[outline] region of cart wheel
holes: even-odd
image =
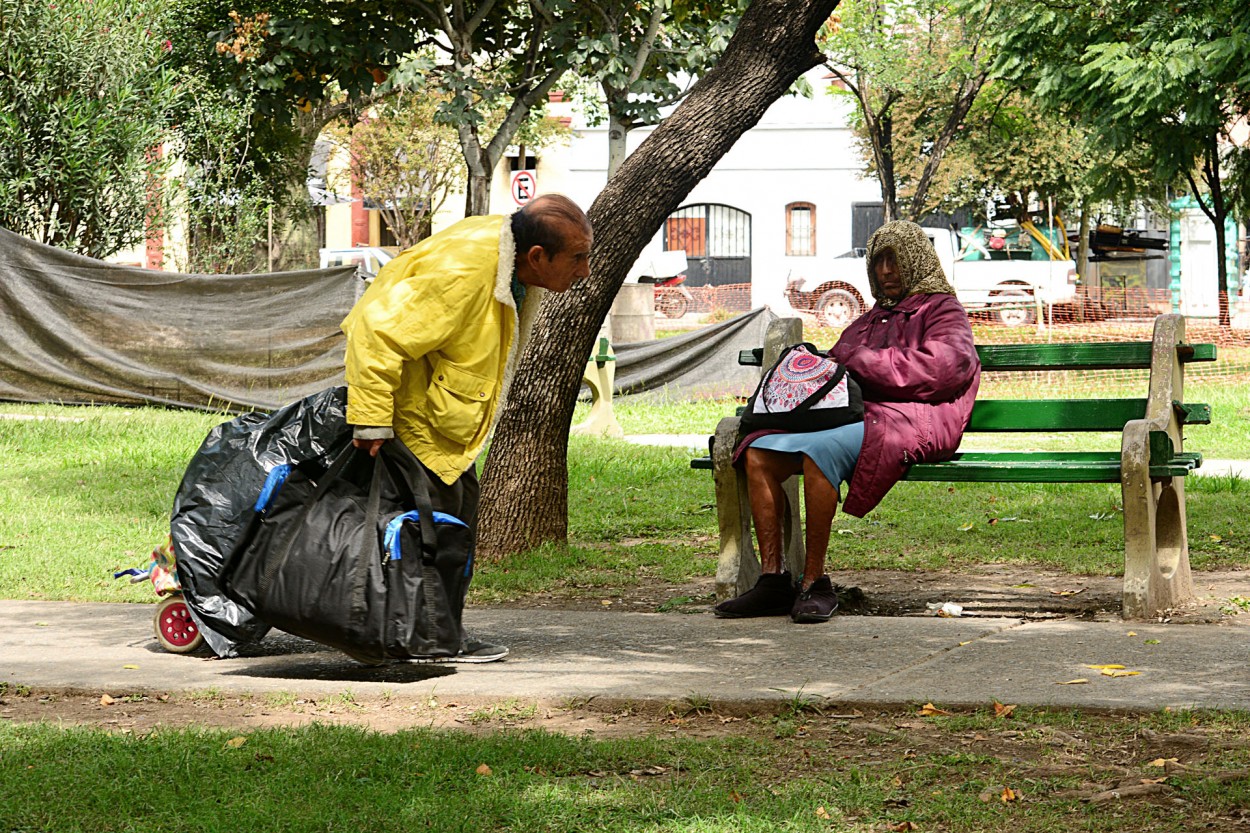
[[[192,652],[203,644],[203,638],[182,596],[175,596],[165,600],[158,605],[154,622],[156,635],[163,649],[168,652],[181,654]]]

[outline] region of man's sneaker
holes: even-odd
[[[509,654],[509,649],[505,646],[489,643],[475,638],[466,634],[462,641],[461,650],[457,655],[447,658],[446,662],[457,663],[487,663],[501,660]]]
[[[795,623],[820,623],[829,621],[838,607],[838,595],[828,576],[822,576],[806,590],[801,592],[793,604],[790,616]]]
[[[738,596],[720,603],[714,607],[714,615],[720,618],[744,618],[786,615],[791,612],[797,594],[797,590],[788,571],[778,574],[762,574],[753,588]]]

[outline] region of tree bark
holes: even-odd
[[[485,559],[521,551],[546,543],[567,543],[567,448],[569,428],[586,357],[630,265],[665,219],[724,154],[803,73],[823,60],[815,45],[815,33],[836,7],[838,0],[756,0],[749,7],[718,65],[697,83],[686,100],[632,153],[592,204],[589,214],[595,232],[591,278],[565,294],[548,296],[539,312],[532,343],[520,359],[508,403],[498,426],[484,472],[477,552]]]

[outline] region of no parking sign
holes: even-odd
[[[511,193],[514,200],[517,204],[522,206],[529,202],[536,194],[537,187],[535,173],[526,169],[513,173],[511,184]]]

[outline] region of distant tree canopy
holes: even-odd
[[[166,137],[177,93],[167,59],[169,45],[163,34],[165,3],[160,0],[0,0],[0,226],[38,241],[97,258],[106,257],[144,240],[148,217],[160,207],[161,180],[167,164],[157,151]]]
[[[1250,113],[1250,18],[1240,0],[1209,0],[1179,4],[1161,4],[1144,0],[1125,0],[1112,4],[1094,0],[1058,3],[1006,0],[997,4],[986,28],[993,33],[999,55],[996,71],[1082,124],[1094,139],[1111,153],[1140,152],[1154,181],[1185,186],[1215,225],[1217,252],[1225,249],[1224,219],[1238,206],[1245,210],[1250,196],[1248,149],[1233,142],[1232,128]],[[1225,257],[1218,257],[1220,322],[1229,324]]]

